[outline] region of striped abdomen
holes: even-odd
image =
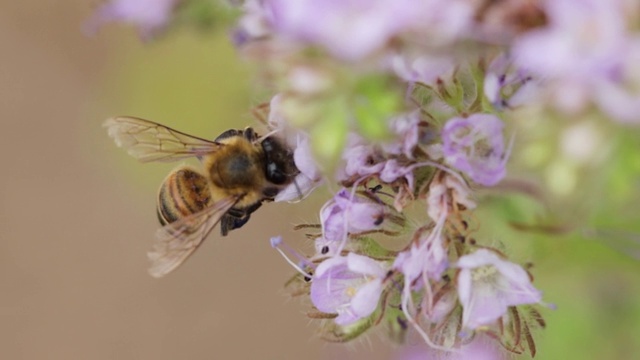
[[[211,201],[211,193],[207,179],[198,172],[187,167],[180,167],[169,174],[162,184],[158,193],[157,211],[158,217],[160,222],[163,226],[192,214],[199,212],[209,205]]]

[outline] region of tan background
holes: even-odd
[[[239,99],[238,86],[250,86],[241,66],[229,70],[232,51],[227,42],[187,33],[167,39],[167,45],[141,45],[133,31],[115,26],[106,28],[95,38],[85,37],[80,30],[96,1],[0,1],[0,151],[3,168],[0,179],[0,359],[202,359],[217,358],[272,359],[285,358],[320,359],[340,351],[314,338],[315,328],[302,314],[305,307],[286,298],[281,286],[292,271],[269,245],[269,236],[286,232],[292,223],[315,218],[312,212],[305,216],[292,205],[277,205],[258,212],[247,226],[222,241],[208,241],[186,266],[163,280],[148,277],[146,253],[156,227],[154,200],[156,188],[171,166],[159,165],[140,166],[112,143],[100,125],[107,116],[126,113],[149,117],[198,134],[214,135],[231,126],[244,127],[250,119],[246,112],[253,100],[248,93]],[[226,59],[207,47],[196,56],[175,54],[171,47],[195,47],[197,42],[223,44]],[[241,121],[204,121],[218,116],[217,108],[224,107],[228,116],[245,116]],[[243,77],[236,81],[230,76],[221,84],[215,71]],[[174,116],[184,113],[193,118],[195,125]],[[186,79],[179,69],[192,70]],[[202,87],[214,92],[204,94]]]
[[[243,127],[253,122],[248,109],[265,98],[252,89],[250,66],[239,62],[221,27],[216,34],[205,35],[182,29],[153,44],[141,44],[131,29],[110,25],[94,38],[85,37],[79,29],[98,1],[76,0],[0,1],[0,159],[4,167],[0,176],[0,359],[274,359],[389,358],[391,346],[377,333],[345,346],[327,344],[316,338],[316,325],[304,317],[305,305],[288,299],[281,286],[293,271],[269,246],[268,237],[281,233],[293,247],[306,248],[300,235],[288,231],[293,223],[316,221],[316,211],[328,194],[322,191],[305,203],[269,205],[257,212],[251,222],[225,239],[211,238],[185,266],[161,281],[147,276],[147,253],[157,222],[154,212],[155,190],[172,165],[140,165],[113,144],[100,125],[105,118],[122,113],[146,117],[197,135],[212,137],[229,127]],[[536,251],[522,251],[517,258],[535,262],[536,285],[545,291],[546,300],[559,304],[557,312],[543,311],[550,327],[539,336],[539,359],[577,358],[586,359],[630,359],[640,351],[640,264],[594,241],[549,238],[536,240]],[[523,237],[513,240],[528,249]]]

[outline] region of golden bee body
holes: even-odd
[[[201,211],[211,204],[212,199],[210,186],[205,176],[201,175],[197,170],[185,166],[176,169],[169,174],[163,182],[158,192],[157,207],[158,219],[163,226],[195,213]]]
[[[205,171],[209,176],[213,186],[211,190],[213,197],[219,199],[229,195],[236,196],[242,196],[236,205],[240,208],[250,206],[263,199],[265,190],[272,186],[266,178],[264,167],[264,155],[263,150],[243,137],[234,136],[230,138],[221,139],[220,143],[227,145],[215,153],[204,157],[203,164]]]
[[[249,219],[251,214],[261,206],[262,202],[272,200],[281,191],[292,183],[299,172],[293,161],[292,151],[279,139],[273,136],[261,138],[250,128],[225,131],[213,141],[198,138],[150,121],[131,117],[115,117],[105,122],[109,135],[115,139],[117,145],[126,148],[131,155],[144,162],[153,161],[174,161],[196,156],[202,162],[202,170],[183,165],[175,169],[165,178],[158,191],[157,214],[162,227],[158,230],[153,249],[149,254],[152,264],[149,271],[153,277],[161,277],[172,271],[187,259],[216,225],[220,223],[221,233],[224,237],[229,231],[242,227]]]

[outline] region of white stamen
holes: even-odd
[[[301,274],[306,277],[311,277],[311,275],[305,271],[297,264],[290,259],[279,246],[281,245],[282,239],[281,237],[272,237],[271,239],[271,243],[272,247],[277,250],[290,265]]]
[[[449,348],[438,345],[432,342],[428,335],[409,313],[409,304],[411,301],[411,307],[413,308],[411,297],[411,292],[409,283],[405,281],[405,285],[403,290],[402,307],[403,312],[407,319],[424,340],[426,344],[435,349],[447,352],[458,352],[458,349]]]

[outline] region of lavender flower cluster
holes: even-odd
[[[319,320],[323,338],[340,342],[352,340],[380,324],[392,339],[403,339],[407,330],[417,333],[431,349],[453,354],[481,353],[485,349],[535,354],[534,330],[546,326],[538,308],[545,305],[527,267],[510,261],[506,252],[475,236],[474,210],[480,205],[475,190],[498,185],[508,173],[506,168],[516,137],[514,131],[504,130],[520,108],[536,108],[554,116],[577,117],[588,112],[624,124],[640,124],[640,3],[631,0],[249,0],[238,6],[240,15],[230,36],[240,55],[258,63],[265,80],[278,90],[270,102],[268,120],[272,130],[280,132],[292,148],[300,174],[292,191],[283,192],[276,201],[295,201],[323,182],[341,186],[319,212],[319,223],[297,226],[316,245],[314,254],[302,254],[275,236],[270,242],[299,272],[286,285],[294,295],[308,297],[313,307],[308,316]],[[95,27],[113,19],[135,23],[145,38],[170,25],[177,4],[200,0],[112,0],[101,7],[89,24]]]
[[[320,209],[320,224],[301,224],[298,229],[311,231],[305,236],[315,243],[315,253],[307,257],[284,243],[281,237],[272,238],[271,243],[299,273],[287,282],[287,287],[295,296],[309,296],[313,307],[308,317],[323,320],[322,337],[330,341],[344,342],[355,338],[376,325],[383,323],[393,338],[402,339],[409,328],[415,330],[432,349],[447,351],[466,348],[475,340],[477,331],[488,335],[512,353],[536,352],[531,330],[545,326],[542,316],[533,305],[542,303],[541,292],[532,285],[532,278],[526,268],[509,261],[503,251],[480,243],[470,235],[473,210],[476,206],[467,178],[478,184],[495,184],[504,177],[508,149],[504,146],[501,121],[494,115],[480,114],[451,118],[437,134],[418,110],[389,120],[389,131],[396,135],[385,142],[368,141],[355,133],[350,133],[335,177],[343,187]],[[296,162],[301,166],[300,183],[310,185],[321,179],[313,158],[296,155]],[[297,132],[296,150],[310,155],[308,139],[301,141]],[[271,118],[280,118],[280,95],[271,104]],[[420,210],[415,214],[407,209],[417,205]],[[309,186],[298,187],[303,192],[309,191]]]

